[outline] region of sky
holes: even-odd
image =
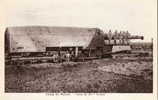
[[[3,17],[3,27],[14,26],[39,25],[54,26],[65,26],[86,27],[97,27],[107,32],[110,30],[115,31],[115,30],[122,31],[127,31],[127,30],[133,35],[143,35],[144,37],[144,41],[151,41],[151,38],[153,38],[157,37],[157,0],[1,0],[1,4],[0,4]]]

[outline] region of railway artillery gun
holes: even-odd
[[[118,33],[116,30],[113,34],[110,30],[108,33],[104,33],[101,29],[97,28],[87,28],[65,27],[57,27],[37,26],[27,26],[23,27],[12,27],[6,28],[5,35],[5,61],[6,63],[18,65],[19,64],[36,63],[51,62],[55,63],[53,62],[71,61],[69,60],[75,61],[79,61],[82,59],[83,61],[87,60],[98,59],[105,58],[103,57],[115,56],[121,52],[131,52],[131,48],[130,41],[132,39],[143,39],[143,37],[141,36],[133,36],[131,35],[127,32],[122,32]]]
[[[116,30],[113,34],[111,30],[110,29],[108,33],[105,33],[104,37],[105,45],[107,46],[111,46],[111,48],[108,52],[107,50],[107,53],[110,53],[113,58],[117,58],[128,57],[134,56],[134,54],[132,52],[132,47],[131,40],[139,39],[143,40],[144,38],[143,36],[135,35],[131,35],[127,30],[126,32],[124,31],[117,32]]]

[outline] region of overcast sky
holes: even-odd
[[[5,22],[6,20],[5,26],[11,26],[32,25],[39,25],[60,26],[67,26],[88,27],[97,27],[102,29],[106,32],[110,29],[113,31],[118,30],[118,31],[122,30],[125,31],[127,30],[133,34],[142,35],[146,36],[145,37],[145,41],[150,41],[152,37],[155,37],[157,33],[157,13],[156,9],[157,5],[156,4],[157,0],[4,0],[3,5],[3,7],[5,11]]]

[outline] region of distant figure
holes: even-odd
[[[67,50],[66,55],[66,61],[69,62],[70,60],[71,55],[70,54]]]
[[[112,38],[112,34],[111,30],[109,30],[108,35],[109,45],[111,42]]]
[[[127,30],[126,33],[126,38],[125,38],[128,45],[129,43],[130,42],[128,38],[130,37],[130,34]]]
[[[116,30],[114,33],[114,44],[117,44],[117,41],[119,37],[119,34]]]
[[[126,40],[127,41],[126,33],[127,32],[123,31],[122,36],[122,44],[127,44]]]
[[[54,54],[53,57],[53,62],[57,62],[58,60],[58,54]]]

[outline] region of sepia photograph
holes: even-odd
[[[152,40],[149,42],[141,42],[145,37],[143,36],[135,35],[131,35],[128,31],[112,32],[111,30],[107,33],[98,28],[90,28],[68,27],[57,27],[35,26],[25,26],[21,27],[10,27],[6,28],[5,35],[5,92],[51,92],[56,93],[60,92],[73,93],[112,93],[110,92],[119,93],[152,93],[153,85],[153,64],[152,66],[153,58],[153,47]],[[139,42],[133,42],[131,41],[135,39],[141,41]]]
[[[56,96],[67,94],[72,95],[82,93],[85,95],[93,95],[93,96],[101,94],[105,96],[105,98],[109,95],[118,98],[120,95],[120,100],[127,94],[131,97],[131,100],[139,98],[148,97],[148,99],[155,100],[157,91],[157,0],[77,0],[13,0],[11,1],[7,0],[2,0],[0,5],[1,12],[0,16],[1,29],[0,27],[1,38],[0,42],[2,47],[1,52],[1,65],[0,72],[3,80],[0,82],[0,86],[2,86],[2,90],[0,90],[4,97],[11,95],[13,96],[24,95],[36,95],[36,96],[44,94],[48,96],[56,94]]]

